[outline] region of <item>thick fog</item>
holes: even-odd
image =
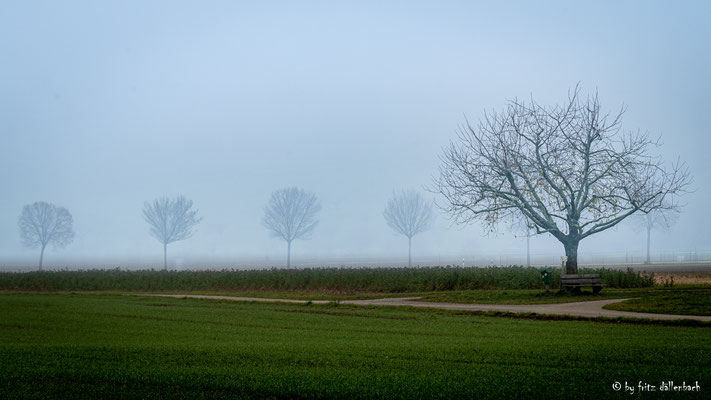
[[[486,110],[501,110],[508,99],[532,97],[542,104],[559,104],[579,81],[584,94],[598,91],[603,108],[613,112],[626,105],[622,129],[647,131],[662,136],[664,159],[685,161],[694,179],[694,192],[682,197],[683,212],[668,233],[653,233],[653,252],[711,252],[709,125],[711,82],[711,7],[708,2],[496,2],[337,2],[19,1],[0,4],[0,267],[35,266],[40,250],[21,246],[17,221],[24,205],[43,200],[67,208],[74,217],[75,240],[64,249],[47,248],[45,267],[162,267],[162,245],[152,237],[142,215],[143,203],[162,196],[191,198],[202,220],[191,238],[167,246],[171,267],[285,265],[286,243],[271,236],[261,222],[271,192],[294,185],[318,196],[322,206],[312,238],[292,243],[292,265],[402,265],[407,262],[407,239],[388,228],[382,213],[394,190],[416,189],[431,200],[443,201],[425,190],[437,174],[443,148],[453,139],[465,118],[476,122]],[[433,228],[413,238],[413,263],[432,265],[454,263],[479,264],[525,262],[526,239],[500,226],[497,233],[487,236],[481,225],[455,226],[438,210]],[[625,224],[581,241],[581,263],[589,254],[643,257],[647,237]],[[564,253],[562,245],[551,236],[531,237],[531,253],[552,261]]]

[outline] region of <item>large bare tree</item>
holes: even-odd
[[[419,193],[413,190],[409,190],[393,194],[393,197],[389,200],[383,213],[383,215],[387,223],[394,231],[407,237],[408,239],[408,267],[411,267],[411,247],[412,237],[419,233],[426,231],[430,228],[433,216],[431,203],[427,202]]]
[[[647,244],[645,264],[651,264],[650,250],[651,244],[651,233],[653,230],[668,231],[678,218],[678,212],[665,210],[656,209],[646,213],[639,213],[634,215],[635,230],[646,230],[647,237],[646,246]]]
[[[41,247],[39,263],[39,270],[42,270],[44,253],[47,245],[52,243],[55,248],[62,248],[71,243],[74,237],[73,226],[73,218],[69,211],[63,207],[58,207],[50,203],[44,202],[34,202],[36,203],[24,206],[18,222],[21,239],[24,245],[32,248]]]
[[[583,98],[577,86],[563,105],[543,106],[531,99],[528,103],[513,99],[503,111],[488,114],[474,127],[467,122],[460,130],[458,139],[445,149],[439,175],[435,180],[435,188],[446,200],[442,206],[457,222],[468,223],[477,220],[485,222],[487,229],[493,230],[498,223],[508,219],[526,218],[533,223],[537,234],[550,233],[563,244],[567,258],[566,269],[568,273],[577,273],[577,259],[579,242],[587,237],[613,227],[634,213],[676,209],[675,196],[685,191],[691,182],[688,170],[680,161],[667,166],[654,151],[661,144],[642,132],[621,132],[621,120],[624,110],[611,114],[601,112],[597,94]]]
[[[290,268],[290,253],[292,241],[296,239],[308,239],[318,223],[316,217],[321,208],[320,202],[314,194],[308,193],[299,188],[293,187],[278,190],[272,193],[269,201],[264,210],[264,216],[262,220],[263,225],[269,230],[272,235],[281,239],[287,242],[287,268]]]
[[[183,196],[179,196],[172,200],[167,197],[161,197],[153,201],[144,203],[143,214],[144,220],[149,224],[151,235],[163,244],[164,256],[164,269],[167,269],[167,245],[173,242],[189,238],[194,233],[193,228],[202,220],[197,215],[198,210],[192,210],[193,202],[187,199]]]

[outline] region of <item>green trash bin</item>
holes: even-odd
[[[550,287],[551,282],[552,284],[553,270],[550,268],[543,268],[539,270],[541,275],[541,280],[544,285],[546,291],[549,291]]]

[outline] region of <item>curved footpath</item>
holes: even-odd
[[[518,313],[531,313],[555,315],[563,315],[589,317],[603,317],[616,318],[620,317],[662,320],[676,320],[687,319],[707,322],[711,320],[711,316],[677,315],[619,311],[602,309],[606,305],[624,301],[630,299],[614,299],[554,304],[510,305],[482,304],[448,303],[417,301],[418,297],[403,297],[399,298],[390,298],[367,300],[342,300],[340,304],[379,306],[402,306],[419,307],[452,310],[475,311],[496,311]],[[306,304],[307,300],[280,299],[266,298],[202,295],[144,294],[143,296],[208,299],[240,301],[271,302]],[[312,300],[312,304],[326,304],[332,302],[328,300]]]

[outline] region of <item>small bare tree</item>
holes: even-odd
[[[193,202],[187,199],[183,196],[179,196],[172,200],[166,197],[162,197],[155,200],[151,203],[148,202],[144,203],[143,214],[144,219],[150,226],[150,232],[153,237],[163,244],[164,256],[164,269],[167,269],[167,244],[188,238],[193,235],[193,229],[202,219],[196,216],[198,211],[192,209]]]
[[[262,220],[263,225],[269,230],[272,235],[281,239],[287,242],[287,268],[290,268],[290,253],[292,241],[296,239],[308,239],[318,223],[316,217],[321,208],[320,202],[314,194],[308,193],[299,188],[293,187],[278,190],[272,193],[269,202],[264,210],[264,216]]]
[[[431,203],[427,202],[420,194],[413,190],[399,192],[394,194],[388,202],[384,211],[383,215],[387,223],[394,231],[407,237],[408,239],[408,267],[411,267],[411,247],[412,237],[419,233],[426,231],[431,227],[433,216]]]
[[[32,204],[24,206],[18,222],[21,239],[25,246],[33,248],[40,247],[41,249],[39,264],[39,270],[42,270],[43,262],[43,257],[46,246],[51,242],[55,248],[62,248],[71,243],[74,237],[73,226],[73,218],[69,211],[63,207],[58,207],[50,203],[44,202],[36,202]]]
[[[675,223],[678,217],[678,212],[671,210],[663,210],[657,209],[646,213],[641,213],[635,214],[633,222],[635,223],[634,230],[645,230],[647,235],[646,245],[647,244],[645,264],[651,264],[650,250],[651,240],[651,230],[657,230],[665,232],[669,230],[671,226]]]
[[[569,274],[577,273],[577,258],[579,242],[589,236],[613,227],[634,213],[676,209],[675,196],[686,191],[691,182],[688,170],[680,161],[666,167],[659,156],[649,152],[660,143],[641,133],[621,133],[620,126],[624,109],[613,115],[601,113],[597,95],[581,99],[577,86],[565,104],[551,107],[541,106],[532,99],[529,103],[513,100],[503,112],[488,114],[475,128],[468,124],[460,129],[459,140],[445,149],[439,174],[434,190],[442,195],[446,201],[442,207],[459,223],[481,220],[491,232],[498,223],[509,218],[526,218],[533,223],[537,234],[550,233],[563,244],[567,258],[566,269]]]

